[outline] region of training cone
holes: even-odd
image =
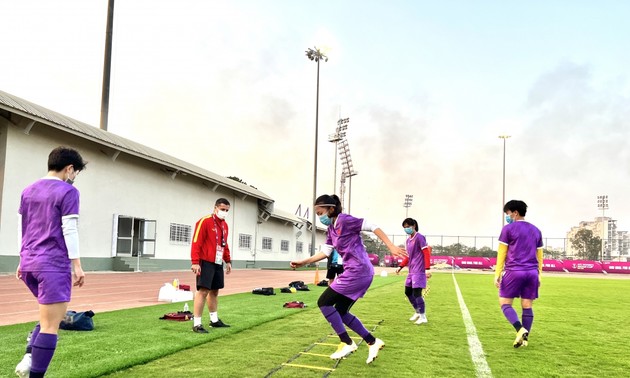
[[[320,282],[319,273],[318,265],[316,265],[315,275],[314,284],[316,285]]]

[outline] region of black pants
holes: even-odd
[[[330,306],[334,306],[335,308],[341,316],[347,314],[356,301],[336,292],[332,288],[328,287],[321,295],[318,300],[318,307]]]

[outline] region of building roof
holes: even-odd
[[[262,200],[271,204],[274,200],[264,193],[254,188],[196,166],[159,151],[101,129],[76,120],[0,90],[0,110],[15,114],[38,123],[69,133],[107,147],[118,152],[127,154],[162,165],[175,176],[179,174],[185,174],[197,177],[208,182],[212,186],[222,186],[241,194],[241,198],[244,199],[249,196]]]

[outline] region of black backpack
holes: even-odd
[[[274,288],[272,287],[265,287],[261,288],[255,288],[252,292],[252,294],[265,295],[275,295]]]
[[[288,284],[289,287],[295,287],[297,290],[297,288],[305,285],[306,284],[302,281],[293,281]]]

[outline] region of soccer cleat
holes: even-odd
[[[32,362],[30,353],[26,353],[23,358],[18,364],[15,369],[15,374],[21,378],[25,378],[29,377]]]
[[[370,345],[368,345],[368,357],[366,361],[367,365],[373,362],[378,356],[379,351],[385,346],[385,343],[380,339],[376,338],[374,344]]]
[[[420,318],[420,314],[418,313],[414,313],[414,315],[410,318],[408,319],[411,321],[415,321],[419,319]]]
[[[514,348],[518,348],[521,346],[527,346],[528,342],[528,330],[523,327],[521,327],[518,332],[517,331],[516,337],[513,343]]]
[[[332,354],[330,356],[331,359],[341,359],[346,357],[352,353],[357,350],[358,346],[353,340],[352,344],[347,344],[343,342],[340,343],[336,351]]]
[[[226,327],[230,327],[231,326],[224,323],[219,319],[217,322],[211,322],[210,325],[211,327],[216,328]]]
[[[210,333],[201,325],[197,325],[192,328],[193,332],[198,333]]]
[[[427,321],[426,315],[422,314],[418,314],[420,315],[415,324],[419,325],[424,323],[428,323],[428,319]]]
[[[522,346],[523,346],[527,347],[528,345],[528,335],[530,334],[526,333],[523,337]]]

